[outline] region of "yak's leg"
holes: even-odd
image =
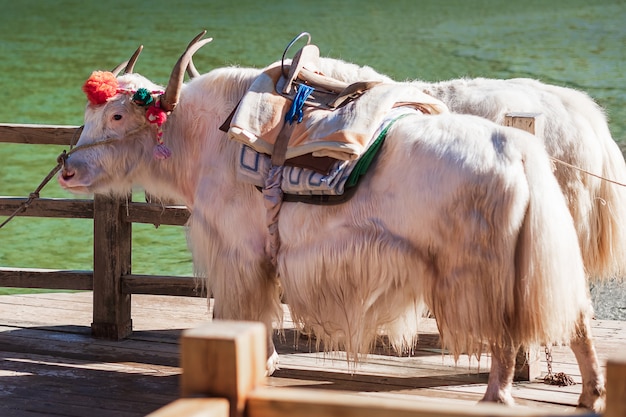
[[[267,376],[273,375],[271,374],[278,369],[279,357],[274,345],[273,338],[273,329],[271,325],[267,327],[268,332],[267,341],[267,358],[266,366]],[[216,315],[216,310],[214,307],[212,318],[215,319],[224,319],[224,317],[220,317],[218,312]]]
[[[279,358],[273,342],[273,323],[282,321],[282,308],[280,304],[280,299],[278,283],[270,277],[259,277],[259,280],[246,281],[249,285],[241,285],[237,287],[216,285],[213,286],[214,303],[213,318],[218,319],[249,321],[259,321],[265,324],[267,331],[267,367],[268,375],[272,374],[278,367]]]
[[[518,348],[511,345],[496,347],[498,346],[491,346],[491,366],[486,393],[481,401],[494,402],[513,406],[514,402],[511,392],[515,368],[515,360]]]
[[[577,328],[577,332],[570,344],[572,350],[576,358],[582,377],[582,392],[579,398],[579,402],[578,407],[588,409],[600,413],[604,411],[605,403],[605,393],[604,380],[594,345],[592,339],[589,317],[585,316],[581,316]]]

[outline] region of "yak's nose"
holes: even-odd
[[[75,175],[75,170],[70,168],[64,167],[63,168],[58,177],[58,182],[61,187],[66,188],[68,187],[68,184]]]
[[[75,174],[75,170],[66,166],[64,166],[61,172],[61,177],[66,180],[68,180],[72,178]]]

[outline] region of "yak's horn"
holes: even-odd
[[[184,75],[191,58],[196,51],[206,44],[212,41],[212,38],[200,40],[206,33],[205,29],[190,42],[186,50],[179,59],[173,69],[165,92],[160,98],[161,108],[166,111],[172,111],[178,102],[184,79]]]
[[[140,45],[128,61],[123,62],[111,71],[116,77],[124,67],[124,74],[129,74],[133,72],[134,66],[139,55],[142,51],[144,45]]]
[[[191,57],[188,65],[187,68],[187,73],[190,79],[192,79],[200,76],[200,74],[198,70],[196,68],[193,62],[193,60]]]

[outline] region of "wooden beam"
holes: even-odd
[[[122,339],[130,335],[132,331],[131,310],[131,295],[123,293],[121,287],[121,276],[131,273],[131,230],[132,224],[123,221],[123,200],[95,194],[94,201],[94,268],[93,291],[93,322],[91,326],[92,334],[96,337],[117,340]]]
[[[471,406],[441,402],[421,402],[417,397],[411,400],[399,398],[392,398],[359,394],[348,394],[335,391],[291,388],[284,388],[259,388],[250,393],[248,397],[246,412],[247,417],[313,417],[330,416],[353,417],[484,417],[539,417],[574,416],[578,414],[541,410],[535,408],[515,407],[489,403],[479,403]]]
[[[124,221],[129,222],[162,225],[172,225],[181,226],[185,225],[191,214],[186,206],[163,206],[152,203],[129,202],[122,213]],[[32,201],[28,207],[17,215],[31,217],[72,218],[93,218],[93,200],[89,199],[38,198]],[[10,215],[28,199],[23,197],[0,196],[0,216]]]
[[[61,289],[64,290],[93,290],[93,271],[78,271],[66,270],[44,269],[10,268],[0,267],[0,287],[29,288]]]
[[[603,417],[622,417],[626,416],[626,356],[621,356],[623,357],[610,359],[607,361],[606,380],[606,409]]]
[[[78,126],[52,125],[26,124],[8,124],[4,123],[0,125],[0,142],[11,143],[34,144],[69,145],[77,132]]]
[[[239,417],[243,415],[247,394],[262,382],[265,374],[267,355],[266,356],[267,333],[263,324],[254,322],[228,321],[218,320],[184,332],[181,339],[181,365],[183,369],[181,379],[181,393],[183,397],[199,395],[227,398],[230,403],[230,417]]]
[[[197,278],[191,277],[165,276],[143,275],[122,275],[122,292],[128,294],[147,294],[164,295],[181,296],[202,297],[206,296],[206,292],[204,291]]]
[[[186,398],[179,399],[147,415],[147,417],[229,417],[229,404],[228,400],[220,398]]]
[[[126,221],[130,222],[160,225],[175,225],[182,226],[186,224],[190,215],[189,209],[184,206],[163,206],[153,203],[147,203],[131,202],[128,206],[126,213]]]
[[[40,198],[32,201],[28,207],[18,215],[20,216],[66,218],[93,218],[93,200],[69,199],[62,199]],[[28,198],[20,197],[0,197],[0,215],[10,215],[25,202]]]

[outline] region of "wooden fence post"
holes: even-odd
[[[130,335],[132,331],[131,308],[131,295],[122,293],[121,277],[131,272],[131,236],[132,224],[124,221],[122,214],[124,207],[124,200],[100,195],[94,195],[94,263],[93,286],[93,322],[91,326],[92,335],[96,337],[117,340],[124,338]]]
[[[538,113],[508,113],[505,115],[504,124],[505,126],[514,127],[528,132],[534,135],[542,135],[544,127],[544,118],[542,114]]]
[[[621,358],[610,359],[607,361],[606,378],[606,409],[603,417],[622,417],[626,416],[626,356],[622,356]]]
[[[526,350],[520,349],[516,358],[516,364],[514,380],[519,381],[531,381],[541,376],[540,359],[540,348],[536,347],[530,347]],[[505,115],[504,125],[517,128],[528,132],[534,135],[543,134],[544,117],[539,113],[509,113]]]
[[[227,398],[230,403],[230,417],[239,417],[243,415],[247,395],[262,382],[265,375],[267,357],[266,353],[267,333],[262,323],[221,320],[217,320],[184,332],[181,339],[181,396],[186,397],[200,395]]]
[[[185,398],[179,399],[151,413],[147,417],[229,417],[229,401],[223,398]]]

